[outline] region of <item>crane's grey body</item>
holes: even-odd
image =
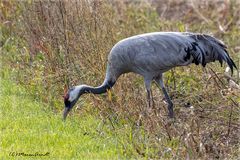
[[[184,59],[187,55],[186,49],[192,47],[192,43],[198,43],[199,47],[201,47],[204,55],[200,55],[203,53],[199,52],[199,63],[201,63],[201,56],[205,57],[206,63],[217,59],[219,54],[225,50],[220,48],[215,51],[221,50],[219,53],[211,53],[212,47],[212,43],[221,42],[211,37],[206,35],[201,35],[202,40],[195,34],[191,33],[169,32],[156,32],[154,33],[150,33],[139,35],[124,39],[116,44],[112,49],[108,57],[108,62],[111,69],[110,71],[115,79],[120,75],[127,72],[132,72],[137,73],[145,77],[154,77],[174,67],[179,66],[184,66],[190,64],[194,60],[193,56],[187,59]],[[224,57],[228,57],[223,53]]]
[[[154,33],[149,33],[135,36],[119,41],[112,49],[108,57],[108,61],[106,75],[105,79],[102,85],[96,88],[85,85],[81,85],[74,88],[76,94],[71,97],[71,92],[67,97],[67,102],[69,97],[74,100],[73,106],[81,95],[85,93],[91,93],[98,94],[106,92],[106,90],[111,88],[115,83],[119,76],[125,73],[132,72],[142,75],[144,78],[149,105],[150,105],[150,87],[153,80],[157,82],[161,87],[168,103],[169,115],[173,118],[173,105],[164,86],[162,77],[162,73],[167,71],[174,67],[188,65],[191,63],[200,64],[204,66],[209,62],[217,60],[221,63],[225,61],[233,71],[233,67],[236,67],[226,50],[226,46],[220,41],[208,35],[191,33],[169,32],[156,32]]]
[[[148,76],[156,76],[160,73],[162,73],[176,66],[185,65],[192,62],[187,62],[183,60],[183,55],[187,53],[184,51],[184,47],[187,47],[183,40],[187,41],[186,37],[180,34],[174,33],[169,34],[163,33],[153,33],[151,34],[145,34],[125,39],[119,42],[114,46],[109,55],[108,60],[109,64],[113,69],[116,75],[126,72],[134,72],[139,74],[145,77]],[[173,35],[175,37],[173,40]],[[177,37],[183,38],[181,39]]]

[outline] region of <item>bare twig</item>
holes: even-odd
[[[229,137],[231,129],[232,113],[233,107],[231,104],[230,114],[229,115],[228,128],[227,137]]]
[[[195,6],[193,0],[191,0],[191,2],[193,9],[199,16],[201,18],[207,23],[210,24],[211,20],[208,19],[200,13],[200,12]]]

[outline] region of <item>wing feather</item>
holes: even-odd
[[[227,63],[233,73],[233,67],[237,68],[235,64],[231,58],[230,57],[226,49],[227,49],[226,45],[225,45],[219,40],[211,36],[203,34],[194,34],[189,33],[187,36],[189,37],[191,42],[191,46],[188,46],[185,50],[187,54],[186,55],[184,58],[184,60],[190,59],[190,56],[194,57],[193,58],[193,63],[197,64],[195,65],[202,64],[205,68],[206,63],[217,60],[221,63],[221,67],[224,60]]]

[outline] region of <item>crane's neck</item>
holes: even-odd
[[[94,87],[86,85],[82,85],[76,86],[76,87],[73,94],[74,95],[72,99],[79,98],[82,94],[89,93],[98,94],[105,93],[108,89],[112,88],[118,78],[121,74],[118,74],[112,71],[109,65],[107,65],[107,67],[105,79],[102,85],[98,86],[99,87]]]
[[[87,93],[99,94],[104,93],[109,89],[113,88],[112,87],[115,83],[116,82],[109,81],[105,81],[102,85],[98,87],[94,87],[86,85],[81,85],[76,87],[79,88],[79,94],[81,95]]]

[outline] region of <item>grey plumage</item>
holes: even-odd
[[[179,66],[183,66],[187,65],[191,63],[199,64],[206,65],[206,63],[218,60],[222,63],[223,61],[227,62],[231,70],[236,67],[232,60],[229,56],[226,50],[226,46],[220,41],[208,35],[200,34],[187,33],[171,32],[157,32],[155,33],[151,33],[134,36],[123,40],[119,42],[114,46],[109,55],[108,58],[109,65],[111,69],[110,71],[113,77],[111,78],[116,78],[123,73],[128,72],[132,72],[137,73],[145,77],[154,77],[174,67]]]
[[[82,94],[91,92],[97,94],[103,93],[112,87],[120,75],[125,73],[132,72],[142,75],[144,77],[145,85],[147,91],[149,106],[150,104],[150,87],[153,80],[157,82],[161,87],[168,103],[169,116],[173,118],[173,105],[169,96],[168,95],[163,83],[162,74],[174,67],[181,66],[185,66],[194,63],[197,65],[201,64],[204,68],[207,63],[217,60],[222,64],[224,60],[229,66],[233,73],[233,67],[237,68],[236,66],[226,50],[226,47],[222,42],[211,36],[203,34],[172,32],[156,32],[154,33],[150,33],[138,35],[121,40],[113,47],[108,57],[108,61],[106,75],[104,83],[99,87],[95,88],[84,85],[77,86],[78,90],[77,100]],[[69,99],[65,98],[65,103]],[[76,103],[75,101],[74,103],[70,108]],[[71,95],[70,91],[68,94]]]

